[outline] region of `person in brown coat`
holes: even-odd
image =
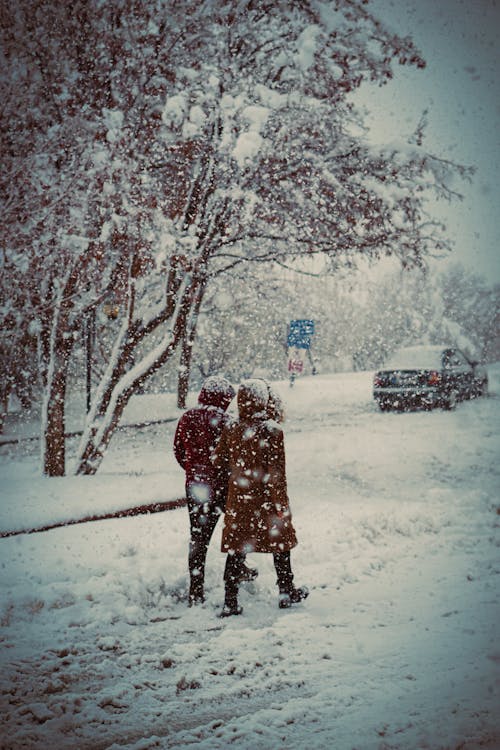
[[[241,566],[248,552],[272,553],[277,576],[280,608],[286,608],[308,597],[307,587],[294,588],[289,551],[298,544],[288,501],[283,432],[277,418],[281,421],[283,415],[281,401],[272,393],[265,380],[253,379],[241,383],[237,396],[239,419],[225,426],[213,457],[214,465],[229,476],[229,483],[221,549],[227,553],[224,575],[225,587],[225,601],[221,616],[241,614],[237,598]]]

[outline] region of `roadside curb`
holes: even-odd
[[[12,531],[4,531],[0,532],[0,538],[5,538],[25,534],[38,533],[77,524],[83,523],[144,515],[173,510],[187,505],[186,498],[179,498],[174,500],[157,502],[117,511],[89,516],[79,519],[75,519],[37,527]]]
[[[154,420],[150,420],[143,422],[121,425],[117,427],[117,431],[122,431],[130,429],[141,429],[160,424],[178,421],[179,416]],[[7,445],[12,445],[24,442],[36,441],[40,439],[39,435],[34,436],[30,436],[14,438],[0,438],[0,447]],[[81,430],[69,432],[64,434],[65,439],[81,436],[84,432]]]

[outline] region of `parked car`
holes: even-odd
[[[429,409],[438,406],[447,409],[453,409],[458,401],[465,399],[488,394],[488,377],[486,369],[477,362],[469,360],[465,354],[455,347],[437,346],[413,346],[397,350],[387,361],[382,369],[375,373],[373,383],[373,396],[382,411],[393,408],[406,409],[421,407]]]

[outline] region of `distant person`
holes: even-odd
[[[288,502],[283,432],[279,422],[283,421],[283,405],[278,396],[271,391],[265,381],[251,378],[240,385],[237,397],[239,419],[225,426],[214,455],[214,465],[229,475],[229,485],[222,539],[222,551],[227,553],[224,575],[225,599],[221,617],[241,614],[242,609],[238,604],[238,591],[245,554],[251,552],[272,553],[279,591],[279,608],[286,608],[305,599],[309,593],[306,587],[295,588],[293,584],[294,577],[291,569],[290,550],[298,544]]]
[[[219,517],[224,511],[227,494],[227,476],[212,464],[211,455],[225,425],[229,419],[226,411],[235,394],[235,390],[227,379],[219,376],[211,376],[204,381],[198,399],[198,405],[184,413],[178,421],[174,438],[174,454],[179,464],[185,471],[185,488],[188,506],[190,525],[190,537],[188,561],[190,578],[189,599],[190,606],[204,602],[205,563],[209,544]],[[257,575],[257,571],[243,564],[240,573],[240,580],[253,580]]]

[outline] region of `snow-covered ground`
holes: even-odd
[[[223,597],[220,527],[216,532],[207,561],[207,604],[190,610],[186,605],[188,522],[186,509],[130,518],[90,523],[0,539],[0,747],[94,750],[177,748],[264,750],[355,750],[430,749],[468,750],[500,748],[499,475],[500,365],[489,367],[491,397],[460,404],[455,412],[379,413],[371,399],[371,373],[321,375],[278,385],[287,403],[286,442],[290,497],[300,544],[291,554],[297,582],[311,587],[309,600],[287,611],[279,610],[271,556],[255,555],[248,560],[259,567],[259,579],[241,590],[242,617],[218,619]],[[182,496],[184,479],[170,452],[175,421],[117,433],[97,477],[46,479],[39,478],[36,441],[4,446],[0,452],[0,531],[11,531]],[[171,395],[137,397],[128,409],[128,420],[179,416]]]

